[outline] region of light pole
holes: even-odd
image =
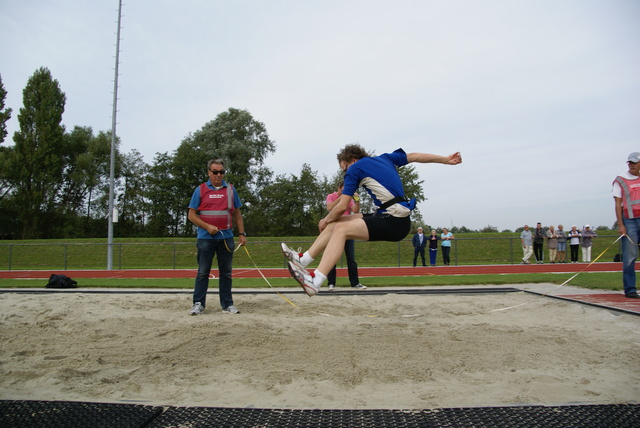
[[[111,140],[110,165],[108,217],[108,236],[107,259],[107,270],[113,270],[113,235],[114,193],[115,157],[117,138],[116,134],[117,98],[118,85],[119,63],[120,43],[121,21],[122,0],[119,0],[117,28],[117,39],[116,44],[115,67],[113,101],[112,121]]]

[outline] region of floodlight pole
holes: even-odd
[[[120,43],[121,21],[122,0],[119,0],[117,28],[116,54],[115,59],[115,72],[114,79],[113,102],[112,120],[111,141],[110,164],[109,193],[108,216],[108,235],[107,258],[107,270],[113,270],[113,223],[114,205],[115,157],[117,138],[116,134],[117,98],[118,85],[119,63]]]

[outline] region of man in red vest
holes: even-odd
[[[635,263],[638,255],[638,245],[640,238],[640,152],[633,152],[628,157],[628,171],[614,179],[612,192],[615,203],[615,210],[619,233],[626,236],[622,240],[623,284],[625,296],[631,298],[640,298],[637,292],[636,285]]]
[[[197,250],[198,270],[195,282],[191,315],[200,315],[206,307],[206,298],[213,259],[216,255],[219,272],[219,295],[222,312],[230,314],[240,313],[234,305],[232,295],[232,260],[235,247],[233,231],[234,220],[239,234],[239,245],[246,245],[246,236],[243,220],[240,209],[241,201],[234,187],[223,179],[225,172],[224,162],[219,159],[212,159],[207,164],[209,180],[196,188],[189,204],[188,218],[197,228]]]

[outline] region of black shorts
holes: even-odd
[[[367,227],[369,235],[369,241],[391,241],[393,242],[400,241],[408,235],[411,227],[411,223],[410,216],[400,218],[389,215],[374,215],[372,216],[365,216],[363,219]]]

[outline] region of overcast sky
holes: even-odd
[[[626,155],[640,149],[640,1],[634,0],[412,0],[385,1],[371,0],[183,0],[127,0],[123,7],[117,134],[125,154],[136,148],[150,164],[157,152],[173,152],[186,136],[231,107],[248,110],[256,120],[263,122],[278,151],[265,162],[276,174],[299,173],[304,162],[321,175],[331,176],[337,169],[336,154],[343,145],[356,142],[377,155],[397,149],[446,155],[460,150],[464,163],[458,166],[417,165],[428,201],[419,206],[427,224],[438,227],[455,225],[478,229],[488,225],[512,230],[526,223],[609,226],[615,222],[610,182],[626,169]],[[63,122],[68,131],[77,125],[93,127],[94,132],[110,130],[118,0],[0,0],[0,72],[7,94],[6,105],[13,109],[7,145],[12,145],[24,87],[38,67],[47,67],[68,97]]]

